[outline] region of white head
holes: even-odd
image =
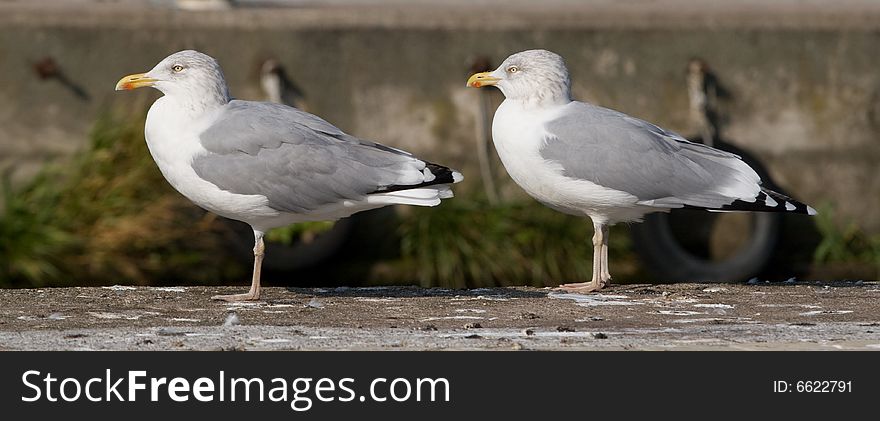
[[[467,83],[469,87],[497,86],[508,99],[523,101],[539,105],[544,104],[549,105],[553,104],[566,103],[571,101],[569,74],[562,56],[546,50],[527,50],[509,56],[495,71],[478,73],[471,76]]]
[[[116,86],[116,90],[130,90],[142,87],[154,87],[166,95],[195,108],[205,108],[215,104],[226,104],[229,100],[229,94],[222,70],[215,59],[205,54],[191,50],[185,50],[172,54],[164,59],[148,72],[126,76],[119,80]]]

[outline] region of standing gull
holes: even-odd
[[[563,213],[590,217],[594,224],[592,282],[560,285],[562,289],[574,292],[591,292],[605,287],[611,280],[608,264],[608,227],[619,222],[639,221],[647,213],[680,208],[696,208],[714,211],[754,211],[787,212],[815,215],[814,209],[781,194],[762,187],[760,176],[738,156],[704,145],[690,142],[678,135],[652,124],[616,111],[571,99],[569,74],[562,57],[546,50],[530,50],[511,55],[495,71],[473,74],[466,84],[471,87],[497,86],[507,98],[497,109],[493,122],[493,142],[508,173],[530,195],[542,203]]]
[[[284,105],[231,99],[221,70],[215,59],[200,52],[188,50],[170,55],[148,72],[124,77],[117,83],[116,90],[129,90],[142,87],[153,87],[165,94],[153,103],[147,115],[145,137],[151,154],[163,175],[174,188],[202,208],[225,217],[248,223],[253,229],[255,241],[252,284],[248,293],[213,297],[225,301],[257,300],[260,296],[260,272],[264,251],[263,235],[269,229],[306,221],[335,220],[357,212],[394,204],[436,206],[442,199],[452,197],[451,184],[461,181],[462,176],[454,170],[421,160],[406,152],[350,136],[317,116]]]

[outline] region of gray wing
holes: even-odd
[[[541,150],[543,158],[560,163],[565,176],[589,181],[601,186],[630,193],[638,198],[640,203],[648,206],[675,207],[689,206],[711,208],[718,208],[737,200],[753,201],[760,190],[760,177],[736,155],[721,151],[704,145],[690,142],[680,136],[649,123],[612,110],[574,101],[560,117],[547,123],[546,129],[550,135]]]
[[[297,212],[308,212],[325,205],[350,200],[362,200],[368,194],[412,188],[439,183],[433,171],[440,166],[432,166],[426,170],[427,164],[406,152],[349,136],[331,124],[313,115],[284,105],[243,101],[232,101],[226,107],[215,123],[200,135],[200,141],[208,153],[195,158],[192,164],[198,176],[232,193],[265,195],[273,209]]]

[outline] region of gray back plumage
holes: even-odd
[[[355,138],[316,116],[284,105],[234,100],[227,105],[215,123],[200,135],[200,141],[208,153],[195,158],[192,165],[199,176],[224,190],[240,194],[266,195],[270,207],[278,210],[302,213],[345,200],[362,200],[366,195],[401,184],[414,185],[424,182],[424,162],[403,151]]]
[[[560,164],[566,176],[589,181],[601,186],[629,193],[637,197],[642,204],[669,207],[691,206],[717,208],[730,203],[737,199],[748,200],[755,197],[760,190],[760,177],[737,156],[700,144],[689,142],[680,136],[649,123],[612,110],[581,102],[571,102],[567,107],[563,115],[547,124],[546,128],[550,135],[541,151],[542,157]]]

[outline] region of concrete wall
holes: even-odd
[[[126,74],[148,70],[168,53],[193,47],[215,56],[223,66],[234,96],[255,100],[262,97],[258,81],[258,66],[266,57],[277,57],[304,92],[309,109],[353,134],[403,148],[462,169],[476,182],[474,139],[478,92],[464,87],[470,59],[484,53],[496,64],[510,53],[529,48],[549,48],[567,57],[576,97],[632,114],[686,134],[691,133],[684,73],[689,57],[704,57],[735,97],[726,107],[730,122],[723,132],[731,143],[751,152],[765,163],[774,179],[791,194],[811,204],[836,203],[840,220],[854,220],[871,233],[880,233],[880,136],[879,24],[860,13],[838,16],[839,27],[828,27],[821,19],[752,25],[745,18],[725,26],[698,19],[694,25],[663,20],[589,17],[580,22],[561,5],[557,10],[543,11],[531,22],[526,13],[493,22],[467,12],[368,10],[237,11],[202,14],[148,9],[100,11],[0,10],[0,168],[16,167],[16,178],[25,179],[47,160],[65,157],[84,145],[89,128],[99,114],[115,108],[139,112],[159,95],[154,92],[114,93],[115,80]],[[32,65],[45,57],[53,57],[74,89],[53,80],[39,80]],[[81,88],[88,100],[73,91]]]

